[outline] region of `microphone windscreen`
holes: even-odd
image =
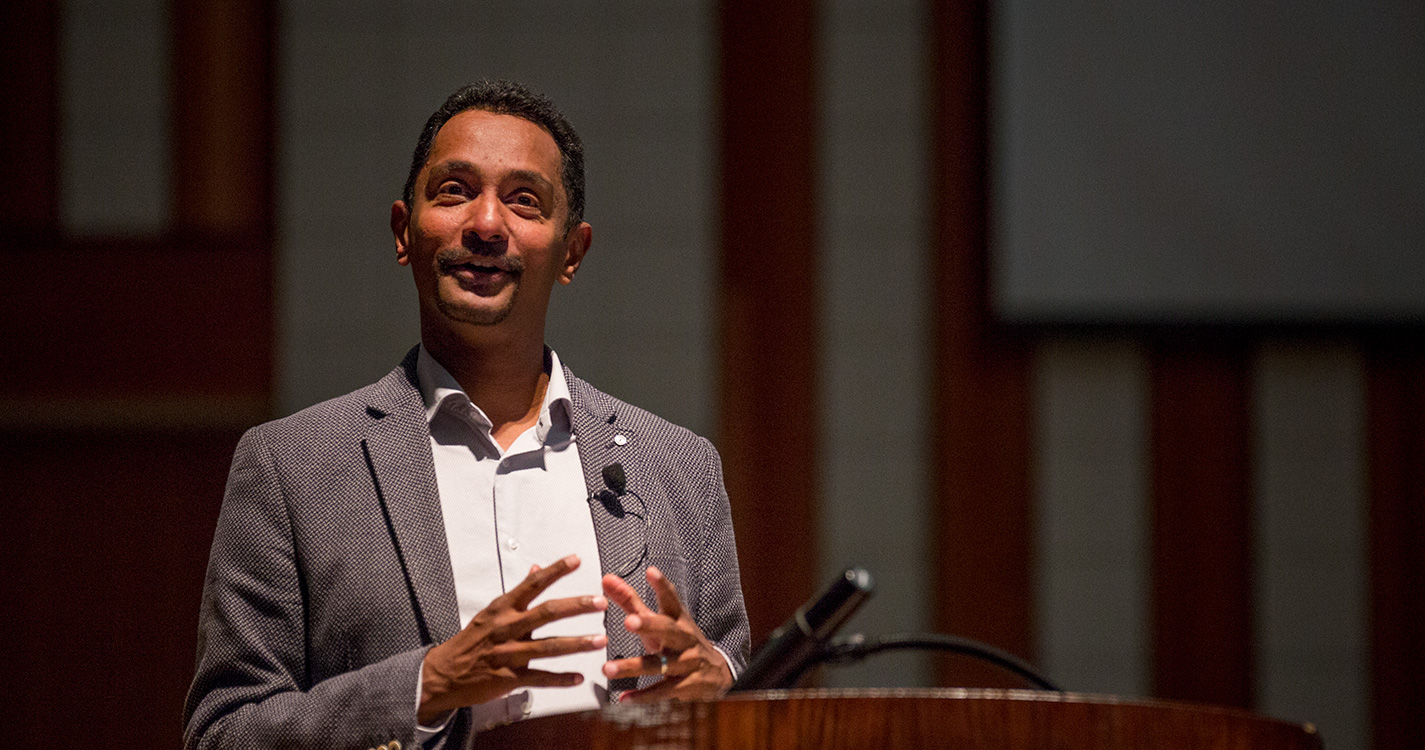
[[[872,593],[873,583],[869,573],[861,568],[850,568],[816,597],[799,608],[790,619],[775,631],[752,657],[743,674],[738,677],[731,690],[736,691],[792,688],[805,670],[817,663],[823,646]]]
[[[617,495],[622,495],[625,491],[627,482],[625,473],[620,463],[613,463],[602,468],[602,476],[607,486]]]

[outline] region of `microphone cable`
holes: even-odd
[[[965,655],[997,666],[1022,678],[1042,690],[1064,692],[1025,661],[1007,652],[976,640],[936,633],[887,634],[870,640],[859,634],[831,641],[820,652],[816,661],[837,664],[849,664],[858,662],[873,654],[896,650],[936,650]]]

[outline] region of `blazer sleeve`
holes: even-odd
[[[729,658],[734,675],[741,674],[750,657],[750,629],[742,591],[728,494],[724,485],[720,458],[714,446],[704,438],[698,438],[705,451],[704,485],[707,489],[702,538],[690,567],[699,586],[695,619],[706,636]]]
[[[184,709],[185,748],[343,748],[394,747],[393,740],[408,750],[415,747],[416,693],[425,648],[418,647],[314,684],[308,679],[305,589],[299,570],[287,498],[261,426],[246,432],[237,447],[210,555],[200,613],[196,674]],[[431,745],[436,746],[448,738],[448,732]]]

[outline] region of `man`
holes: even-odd
[[[747,659],[748,634],[719,459],[708,441],[600,392],[571,374],[542,342],[552,286],[571,282],[591,244],[591,226],[583,221],[583,150],[572,128],[547,100],[516,84],[497,82],[465,86],[431,116],[417,146],[404,195],[390,210],[398,263],[411,267],[420,302],[421,342],[391,374],[371,386],[249,431],[238,445],[212,550],[201,613],[197,673],[185,709],[187,747],[463,747],[480,728],[530,715],[593,707],[605,700],[643,701],[720,696]]]

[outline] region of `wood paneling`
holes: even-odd
[[[843,691],[775,691],[739,694],[723,701],[627,707],[604,713],[591,712],[545,717],[502,727],[483,736],[491,745],[508,749],[650,747],[755,750],[973,749],[1024,750],[1092,748],[1096,750],[1242,750],[1322,750],[1321,736],[1311,727],[1273,720],[1234,710],[1165,702],[1111,700],[1076,694],[991,690],[851,690]]]
[[[756,0],[730,0],[720,5],[721,195],[719,440],[737,533],[742,579],[755,645],[813,592],[817,561],[815,509],[817,488],[816,447],[819,440],[817,400],[817,281],[814,142],[814,3],[809,0],[767,3]]]
[[[265,398],[270,389],[272,317],[270,254],[265,246],[249,244],[185,247],[169,241],[92,240],[83,242],[36,245],[7,258],[7,271],[0,279],[0,362],[9,375],[0,390],[0,398],[51,401],[121,397],[190,396]]]
[[[198,607],[207,557],[228,467],[240,430],[36,432],[0,429],[0,484],[7,494],[0,506],[0,538],[7,560],[0,582],[0,634],[8,683],[0,723],[17,745],[180,747],[182,702],[193,673]]]
[[[1368,351],[1367,391],[1370,492],[1372,723],[1376,750],[1400,750],[1425,746],[1425,642],[1425,346],[1420,335],[1375,343]]]
[[[8,559],[0,578],[0,633],[8,685],[0,714],[7,740],[27,745],[179,747],[181,705],[193,672],[198,607],[207,553],[234,445],[242,429],[266,416],[271,401],[273,308],[271,260],[271,2],[239,4],[180,0],[174,3],[175,212],[167,230],[150,237],[68,239],[56,231],[56,177],[62,144],[56,140],[58,4],[38,1],[5,4],[0,49],[5,61],[0,220],[7,269],[0,276],[0,462],[0,541]]]
[[[56,90],[58,74],[58,0],[22,0],[0,4],[0,101],[4,102],[0,123],[0,251],[15,249],[19,244],[48,236],[54,232],[57,214],[56,197],[58,175],[57,136],[59,126]]]
[[[1153,546],[1152,648],[1154,696],[1247,708],[1253,703],[1251,516],[1250,350],[1244,340],[1206,330],[1199,335],[1170,336],[1154,343],[1151,355],[1152,532]]]
[[[983,640],[1032,660],[1034,656],[1030,442],[1031,417],[1030,346],[1019,335],[994,321],[990,313],[988,263],[987,4],[941,0],[933,5],[933,128],[935,164],[933,218],[934,327],[933,431],[927,438],[933,450],[933,484],[936,494],[936,625],[940,631]],[[1004,675],[973,665],[943,660],[938,673],[942,684],[1003,684]]]
[[[262,240],[270,236],[272,219],[274,76],[273,72],[275,3],[268,1],[235,3],[222,0],[181,0],[173,4],[174,26],[173,62],[174,226],[177,233]]]

